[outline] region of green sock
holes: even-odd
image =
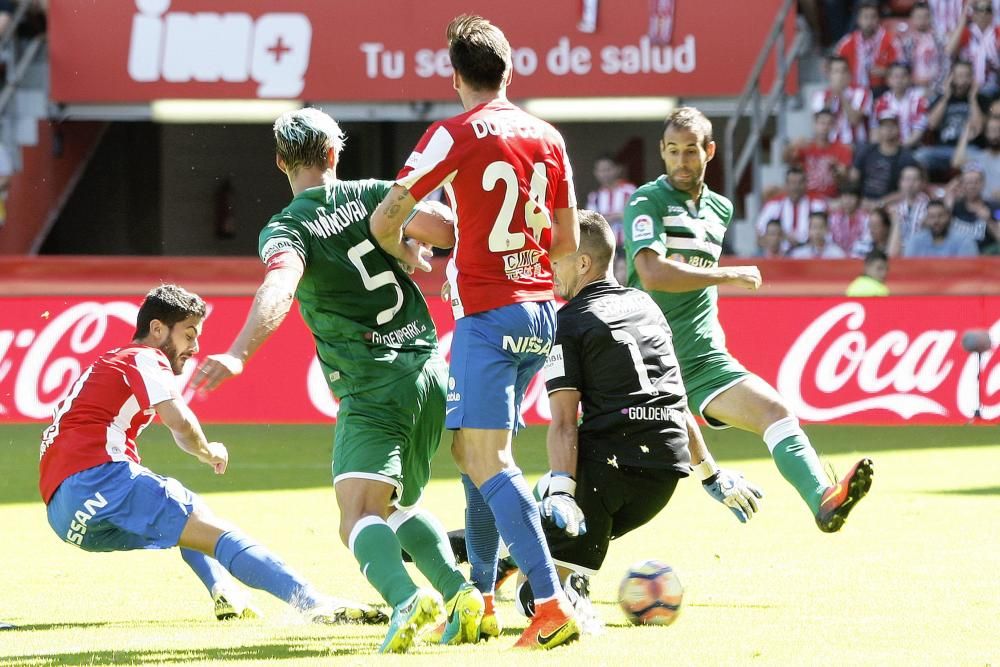
[[[389,522],[396,530],[396,535],[401,545],[411,556],[420,571],[432,585],[447,600],[454,596],[466,581],[456,564],[447,535],[439,523],[429,513],[419,510],[404,511],[400,510],[389,517]]]
[[[779,472],[793,486],[815,515],[819,508],[823,492],[831,485],[818,457],[809,440],[795,417],[780,420],[771,425],[764,433],[764,439],[770,450]]]
[[[402,561],[400,542],[393,531],[385,521],[376,517],[364,517],[355,527],[351,534],[350,547],[361,568],[362,573],[390,606],[396,607],[417,592],[417,587],[407,572]]]

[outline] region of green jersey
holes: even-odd
[[[384,180],[340,181],[308,189],[298,194],[282,212],[272,217],[259,236],[259,255],[266,264],[281,252],[294,251],[301,257],[306,267],[296,292],[303,318],[313,334],[319,359],[331,390],[338,398],[392,383],[420,369],[437,349],[436,331],[423,295],[395,258],[385,253],[370,234],[369,218],[393,184]]]
[[[688,194],[674,189],[662,174],[658,179],[642,186],[635,191],[624,211],[624,225],[628,283],[630,287],[642,288],[634,263],[635,255],[646,247],[661,257],[699,267],[713,267],[718,264],[724,235],[732,217],[732,203],[704,186],[697,206]],[[717,288],[713,287],[679,293],[649,291],[650,295],[662,310],[673,332],[673,344],[682,369],[691,368],[714,351],[725,351],[725,337],[718,320],[717,301]]]

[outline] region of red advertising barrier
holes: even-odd
[[[803,421],[882,424],[915,423],[963,423],[977,410],[977,363],[960,346],[964,329],[989,328],[994,341],[1000,340],[1000,296],[971,297],[896,297],[860,300],[750,297],[722,299],[721,310],[730,349],[751,369],[776,386]],[[74,378],[100,353],[131,340],[138,303],[130,298],[35,297],[0,299],[0,422],[45,421]],[[187,395],[196,411],[206,423],[314,423],[335,419],[337,408],[314,358],[312,340],[296,310],[250,362],[245,373],[204,399]],[[202,336],[200,356],[225,350],[243,324],[251,297],[210,297],[211,311]],[[987,420],[1000,419],[1000,355],[988,353],[982,358],[982,417]],[[524,408],[528,423],[545,423],[550,417],[543,382],[537,377],[527,391]],[[449,349],[453,324],[447,305],[433,299],[430,303],[445,353]],[[197,365],[190,362],[178,382],[185,388]]]
[[[62,0],[49,4],[51,96],[59,102],[131,102],[167,98],[284,98],[317,101],[386,101],[455,100],[444,31],[451,18],[464,13],[481,13],[503,28],[512,45],[516,97],[661,96],[737,95],[743,88],[782,0],[636,0],[612,3],[607,0],[550,0],[546,2],[488,2],[484,0],[437,0],[428,3],[405,0],[215,0],[209,3],[192,0]],[[794,13],[789,16],[788,34],[794,30]]]

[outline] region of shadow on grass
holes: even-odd
[[[230,468],[224,476],[215,476],[209,468],[178,449],[165,428],[156,424],[144,433],[139,442],[143,463],[159,473],[177,478],[194,491],[202,493],[319,488],[331,486],[331,457],[333,426],[322,425],[208,425],[204,428],[209,438],[225,443],[230,450]],[[821,457],[853,453],[876,454],[881,451],[892,451],[940,448],[1000,446],[1000,429],[995,426],[932,426],[875,427],[813,425],[805,427]],[[39,436],[45,424],[0,425],[0,503],[39,501],[37,482]],[[732,429],[722,431],[705,429],[705,436],[717,461],[725,461],[769,458],[767,448],[757,436]],[[527,428],[515,440],[515,453],[520,466],[530,477],[546,470],[545,426]],[[457,478],[458,472],[450,456],[451,435],[446,433],[433,464],[433,477],[438,479]]]
[[[211,661],[255,661],[293,659],[319,659],[351,655],[368,655],[374,650],[371,642],[362,639],[336,638],[337,646],[323,649],[287,644],[263,644],[221,648],[124,650],[84,651],[33,655],[2,656],[0,663],[30,666],[94,664],[170,664]]]
[[[975,496],[982,495],[1000,495],[1000,486],[993,486],[993,487],[941,490],[932,491],[929,493],[948,495],[971,495]]]

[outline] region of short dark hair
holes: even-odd
[[[932,199],[927,203],[926,208],[929,209],[933,206],[934,207],[939,207],[945,210],[950,214],[951,210],[949,206],[941,199]]]
[[[610,266],[615,250],[616,243],[614,235],[609,224],[603,216],[597,212],[581,208],[578,212],[578,217],[580,229],[580,237],[579,252],[589,255],[598,268],[605,270]]]
[[[663,135],[672,127],[690,131],[696,134],[700,134],[702,138],[702,147],[706,148],[713,140],[713,131],[711,122],[699,109],[689,106],[683,106],[675,109],[668,114],[663,124]]]
[[[864,260],[864,264],[869,264],[876,261],[888,261],[888,255],[881,250],[877,249],[872,249],[865,255]]]
[[[204,318],[207,311],[205,302],[197,295],[186,290],[176,285],[166,284],[153,289],[148,293],[139,309],[134,339],[137,340],[149,336],[151,320],[158,320],[169,327],[190,317]]]
[[[878,14],[880,10],[878,2],[874,0],[862,0],[857,7],[857,14],[860,15],[861,11],[865,9],[873,9]]]
[[[894,61],[888,65],[887,70],[898,69],[904,70],[907,75],[912,75],[912,69],[910,64],[904,61]]]
[[[446,35],[449,47],[449,56],[454,69],[468,85],[477,90],[499,90],[503,84],[506,76],[512,65],[510,44],[501,30],[481,16],[463,14],[453,19],[448,26]]]

